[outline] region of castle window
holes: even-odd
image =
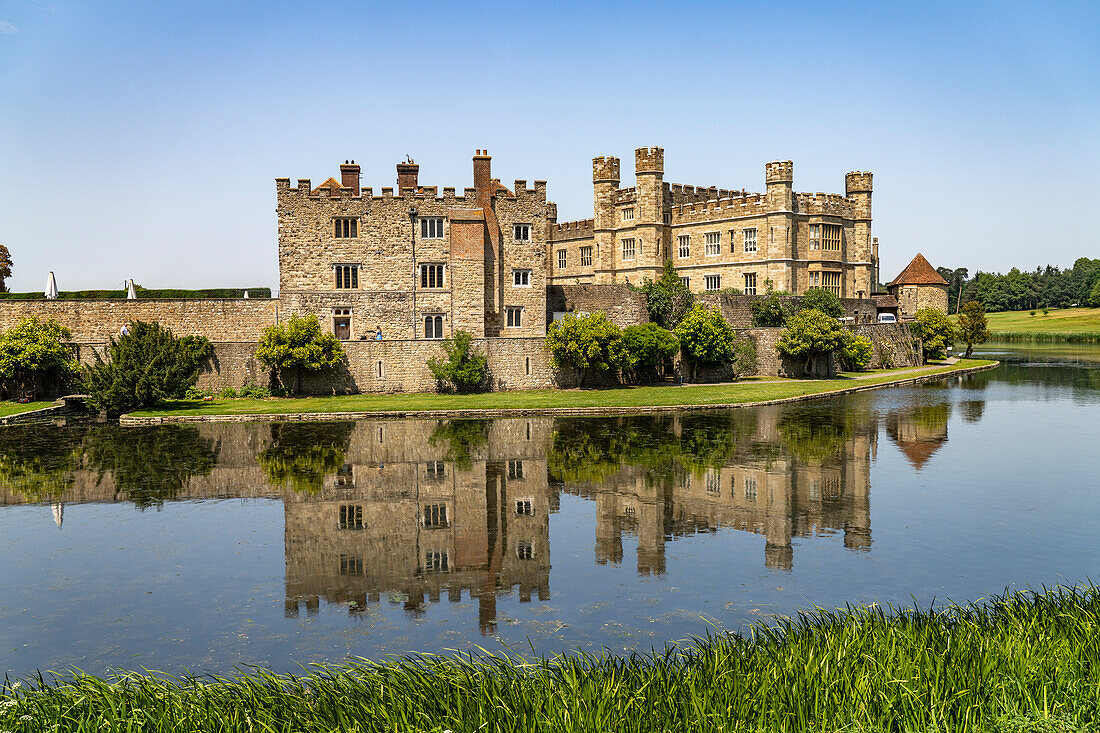
[[[664,211],[663,214],[663,223],[666,225],[670,225],[672,222],[672,215],[671,211]]]
[[[627,260],[631,260],[635,259],[636,250],[635,247],[635,238],[627,238],[622,240],[622,259]]]
[[[622,210],[622,221],[632,221],[634,218],[634,211],[633,207],[629,207]]]
[[[559,270],[567,268],[567,250],[562,249],[557,251],[557,266]],[[582,258],[582,265],[583,263],[583,256]]]
[[[707,492],[713,494],[720,494],[720,487],[721,477],[719,472],[715,470],[712,470],[707,473],[705,481],[706,481],[705,487]]]
[[[427,478],[432,479],[441,479],[445,478],[445,464],[441,461],[427,461],[425,465],[425,473]]]
[[[358,289],[358,265],[337,265],[334,267],[335,275],[335,285],[336,289]]]
[[[530,357],[525,357],[525,375],[530,377],[531,372]],[[530,424],[528,424],[528,441],[530,438],[529,436],[530,432]]]
[[[678,252],[679,258],[688,258],[690,255],[690,235],[682,235],[678,237]]]
[[[743,251],[746,253],[753,253],[757,252],[757,228],[744,229],[742,233],[743,239]]]
[[[535,556],[535,551],[533,542],[524,540],[518,541],[516,552],[518,560],[533,560]]]
[[[686,288],[690,289],[690,277],[680,277],[679,279],[681,284]]]
[[[821,246],[821,225],[817,224],[811,224],[809,227],[809,250],[818,250]]]
[[[512,328],[518,328],[522,326],[522,307],[506,307],[506,326]]]
[[[513,271],[513,285],[516,287],[530,287],[531,283],[531,275],[532,271],[528,269],[517,269]]]
[[[839,297],[841,293],[841,273],[837,272],[822,272],[822,287],[827,290],[833,293]]]
[[[420,287],[426,289],[436,289],[444,287],[444,264],[420,264]]]
[[[351,337],[351,314],[352,312],[350,308],[338,308],[333,310],[333,332],[338,340],[349,340]]]
[[[359,555],[340,554],[339,558],[341,575],[364,574],[364,568],[363,557]]]
[[[757,482],[755,477],[744,477],[744,495],[746,500],[749,501],[755,502],[757,498]]]
[[[354,217],[343,217],[334,219],[334,238],[357,238],[357,227],[358,219]]]
[[[817,288],[821,286],[820,277],[821,273],[816,271],[812,271],[808,273],[808,288]]]
[[[580,248],[580,265],[583,267],[587,267],[592,266],[593,262],[592,253],[592,246],[584,246]],[[561,258],[560,253],[559,255],[559,261]]]
[[[363,509],[362,505],[339,505],[339,529],[360,530],[364,528],[363,519]]]
[[[524,478],[523,460],[508,460],[508,480],[519,480]]]
[[[424,338],[429,339],[440,339],[444,338],[443,327],[443,315],[439,314],[433,314],[424,316]]]
[[[440,573],[449,572],[449,557],[447,551],[429,551],[425,553],[425,571],[429,573]]]
[[[743,292],[747,295],[755,295],[757,291],[757,277],[756,273],[744,273],[744,285]]]
[[[423,526],[427,528],[443,528],[448,526],[447,507],[445,504],[431,504],[423,506]]]
[[[829,251],[840,251],[841,247],[841,243],[842,229],[840,225],[822,224],[822,248]]]
[[[721,289],[721,275],[705,275],[705,287],[707,291],[717,291]]]
[[[530,241],[531,226],[528,224],[514,224],[513,226],[514,238],[517,241],[527,242]]]
[[[720,233],[717,232],[705,233],[705,254],[708,256],[715,256],[720,254]]]
[[[515,512],[517,516],[534,516],[533,504],[533,500],[528,498],[524,499],[520,499],[516,501],[516,508]]]
[[[444,236],[443,231],[444,219],[440,217],[428,217],[420,219],[421,229],[421,239],[440,239]]]
[[[353,469],[352,465],[348,464],[344,464],[337,472],[334,484],[335,487],[340,488],[354,486]]]

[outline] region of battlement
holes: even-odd
[[[620,181],[620,158],[612,156],[599,156],[592,159],[593,173],[593,183],[602,183],[612,182],[616,184]]]
[[[745,190],[735,191],[713,187],[693,186],[681,184],[664,183],[664,192],[670,196],[672,205],[705,201],[736,197],[745,194]]]
[[[635,187],[630,187],[628,188],[618,189],[615,193],[613,201],[617,204],[634,203],[637,199],[637,191]]]
[[[742,194],[734,191],[732,196],[676,205],[671,208],[672,224],[699,222],[711,220],[765,214],[769,211],[767,196],[758,193]]]
[[[845,177],[845,187],[846,195],[850,195],[854,193],[868,193],[872,192],[872,178],[873,174],[870,172],[857,172],[848,172]]]
[[[551,235],[552,241],[560,241],[590,238],[594,237],[594,219],[586,219],[584,220],[558,223],[552,228]]]
[[[636,175],[647,174],[663,174],[664,170],[664,151],[662,147],[649,147],[637,148],[635,151],[635,163]]]
[[[793,161],[773,161],[766,163],[766,182],[768,185],[780,183],[793,183]]]
[[[802,214],[814,214],[847,217],[852,217],[852,202],[843,195],[818,192],[816,193],[795,193],[795,210]]]

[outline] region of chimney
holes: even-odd
[[[355,164],[354,160],[350,161],[345,160],[345,163],[340,166],[342,187],[351,188],[354,195],[358,196],[360,193],[360,166]]]
[[[487,205],[493,191],[493,186],[491,176],[491,158],[488,154],[487,150],[477,150],[473,160],[474,186],[477,192],[478,204]]]
[[[398,195],[403,195],[406,193],[415,193],[418,188],[418,176],[419,166],[413,161],[411,157],[407,157],[406,161],[397,164],[397,179]]]

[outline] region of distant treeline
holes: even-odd
[[[266,287],[249,288],[187,289],[150,289],[135,285],[135,293],[139,299],[176,298],[201,299],[242,298],[246,291],[250,298],[271,298],[271,289]],[[126,290],[79,290],[77,291],[59,291],[58,299],[125,299],[127,295]],[[44,292],[39,292],[0,292],[0,299],[31,300],[45,300]]]
[[[1030,271],[1013,268],[1006,274],[979,272],[971,279],[967,268],[953,269],[942,267],[936,269],[949,284],[949,311],[955,313],[960,305],[975,299],[989,312],[1021,310],[1047,307],[1058,308],[1076,306],[1100,307],[1100,259],[1082,258],[1076,260],[1072,269],[1063,269],[1050,265]]]

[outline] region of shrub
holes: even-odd
[[[219,392],[217,396],[223,399],[233,399],[239,397],[236,389],[232,387],[226,387]]]
[[[65,342],[72,338],[70,331],[52,319],[41,321],[37,317],[23,318],[17,325],[0,335],[0,381],[6,390],[17,392],[28,389],[39,389],[48,378],[58,382],[78,373],[78,366]]]
[[[954,344],[955,336],[955,330],[954,326],[944,313],[934,308],[924,308],[916,311],[912,327],[918,336],[922,339],[925,353],[925,361],[938,360],[946,357],[947,348]]]
[[[1035,310],[1032,310],[1028,312],[1030,317],[1035,317],[1036,313],[1036,311]]]
[[[805,358],[804,371],[810,375],[816,374],[816,368],[818,359],[842,348],[846,340],[846,332],[836,319],[814,309],[805,309],[791,317],[777,344],[778,351],[785,356]]]
[[[189,387],[193,387],[204,363],[212,351],[207,338],[191,336],[178,338],[168,329],[155,322],[135,322],[129,325],[129,334],[117,339],[111,338],[108,348],[108,360],[104,361],[97,352],[95,363],[85,368],[83,376],[90,403],[94,408],[114,413],[152,406],[163,400],[183,397]]]
[[[769,289],[763,297],[753,300],[751,304],[752,318],[751,324],[755,327],[781,327],[785,325],[788,319],[793,313],[793,308],[787,304],[777,292]]]
[[[629,362],[623,369],[630,372],[635,381],[647,374],[652,374],[661,368],[665,361],[674,357],[680,348],[679,339],[675,334],[654,323],[631,325],[622,331],[622,342]]]
[[[275,371],[277,377],[282,385],[282,371],[293,370],[295,377],[294,393],[300,393],[302,371],[317,371],[334,367],[343,357],[342,347],[334,335],[322,331],[316,315],[301,316],[294,314],[287,322],[270,326],[265,329],[255,354],[257,359]]]
[[[878,357],[880,368],[886,369],[893,368],[895,364],[894,357],[894,351],[892,347],[884,341],[876,341],[874,344],[875,353]]]
[[[830,317],[838,319],[844,316],[845,312],[838,296],[831,291],[819,287],[808,289],[799,301],[798,310],[807,310],[811,309],[819,311]]]
[[[665,329],[674,329],[685,315],[690,311],[694,303],[694,296],[688,288],[681,280],[675,267],[670,260],[665,260],[662,276],[656,281],[645,278],[639,289],[645,294],[650,320]]]
[[[201,400],[208,395],[206,392],[194,386],[186,388],[184,395],[184,399],[191,400]]]
[[[1091,289],[1087,303],[1093,307],[1100,307],[1100,278],[1098,278]]]
[[[715,365],[732,363],[735,353],[736,332],[721,314],[720,310],[710,308],[702,304],[696,304],[677,326],[675,333],[679,337],[682,351],[691,371],[692,379],[696,378],[698,365]]]
[[[260,399],[266,399],[271,397],[272,393],[269,388],[248,383],[243,386],[239,392],[239,396],[243,398]]]
[[[433,357],[428,359],[427,364],[436,380],[440,391],[452,391],[460,393],[469,393],[478,391],[486,386],[489,374],[486,356],[472,347],[472,335],[465,331],[459,329],[452,338],[440,343],[446,357],[443,361]]]
[[[546,338],[546,344],[555,366],[568,366],[577,372],[578,386],[582,386],[589,373],[602,373],[615,372],[629,365],[629,358],[624,348],[620,329],[608,320],[602,311],[580,316],[569,314],[562,320],[552,324]]]
[[[848,371],[858,371],[864,369],[870,362],[874,353],[874,346],[869,338],[858,335],[849,330],[845,330],[844,342],[838,353],[842,368]]]
[[[970,301],[962,309],[958,317],[956,332],[958,339],[966,344],[965,358],[970,358],[974,345],[983,343],[990,339],[991,334],[988,328],[984,309],[981,304],[976,301]]]

